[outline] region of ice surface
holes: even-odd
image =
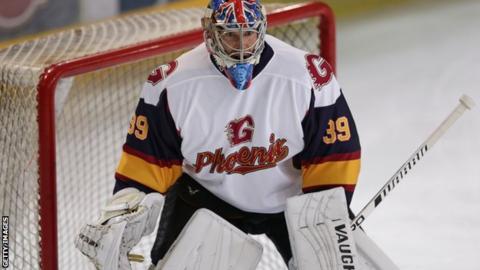
[[[362,170],[352,206],[355,212],[359,211],[363,206],[427,138],[458,103],[461,94],[468,94],[480,105],[480,1],[444,1],[434,4],[430,1],[420,5],[382,14],[372,14],[368,19],[356,19],[338,24],[338,77],[356,120],[362,143]],[[426,155],[390,196],[367,219],[364,225],[367,232],[403,270],[436,269],[450,270],[455,269],[469,270],[480,269],[476,260],[480,253],[480,116],[478,106],[463,115]]]

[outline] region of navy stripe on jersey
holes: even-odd
[[[342,154],[351,154],[360,151],[360,145],[355,123],[343,94],[342,92],[333,105],[317,108],[313,108],[314,100],[315,96],[313,94],[309,111],[302,122],[302,126],[304,131],[304,139],[307,146],[302,154],[302,165],[307,164],[315,163],[315,160],[326,158],[335,158],[335,153],[341,161],[342,157]],[[347,117],[351,139],[343,141],[336,138],[334,143],[327,144],[323,138],[327,137],[326,139],[333,136],[328,134],[329,124],[330,120],[334,121],[334,124],[340,117]],[[339,133],[335,126],[335,133]]]
[[[180,148],[182,140],[177,131],[175,124],[168,107],[167,90],[164,90],[161,94],[158,102],[156,106],[145,103],[143,98],[141,98],[136,108],[135,115],[132,119],[126,142],[123,147],[123,151],[121,159],[115,175],[117,182],[115,189],[116,191],[120,187],[130,186],[135,187],[142,185],[148,189],[152,189],[162,193],[166,192],[171,185],[177,180],[181,173],[181,167],[183,159]]]
[[[127,147],[133,149],[157,160],[162,160],[166,162],[178,161],[182,161],[183,159],[180,148],[182,141],[177,130],[173,119],[169,110],[167,96],[167,90],[163,90],[161,94],[157,105],[153,106],[144,102],[143,98],[139,100],[135,113],[137,117],[141,115],[145,116],[148,120],[148,136],[144,141],[132,134],[127,135],[126,144]]]
[[[312,93],[310,108],[302,122],[304,137],[305,147],[303,151],[293,158],[295,167],[302,169],[303,179],[303,192],[310,192],[322,190],[329,188],[341,186],[345,188],[348,201],[351,199],[358,177],[360,166],[360,159],[361,153],[359,140],[354,121],[342,92],[337,99],[334,104],[322,107],[314,107],[315,101],[315,95]]]

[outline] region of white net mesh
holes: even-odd
[[[39,186],[38,160],[39,140],[37,89],[40,75],[51,64],[105,52],[142,42],[191,30],[199,27],[203,9],[187,9],[143,14],[136,14],[61,32],[45,37],[0,49],[0,208],[3,216],[9,216],[10,226],[9,241],[10,245],[9,262],[11,269],[40,269]],[[119,158],[131,115],[137,102],[141,86],[152,69],[177,57],[182,51],[172,51],[152,58],[140,59],[133,63],[125,63],[63,79],[59,82],[55,93],[56,127],[56,172],[58,228],[58,260],[60,269],[94,269],[74,247],[73,240],[82,225],[97,218],[101,207],[111,195],[114,182],[113,175]],[[269,29],[270,33],[300,48],[319,54],[319,18],[290,22],[282,26]],[[266,246],[263,259],[258,268],[264,270],[287,269],[272,244],[263,237],[256,237]],[[144,254],[147,260],[144,264],[133,263],[133,269],[145,269],[149,262],[149,248],[154,240],[150,238],[143,241],[133,252]],[[279,6],[268,6],[270,11]]]

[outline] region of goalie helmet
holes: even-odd
[[[248,88],[251,82],[253,74],[253,66],[259,62],[261,52],[263,51],[266,28],[266,14],[262,5],[256,0],[212,0],[209,4],[206,14],[202,20],[202,24],[204,31],[204,38],[209,51],[235,87],[240,90],[244,90]]]

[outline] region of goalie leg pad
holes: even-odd
[[[226,269],[235,270],[255,270],[261,258],[263,249],[262,245],[249,236],[220,217],[207,209],[199,209],[193,215],[184,228],[163,259],[157,265],[155,269],[170,270],[176,270],[180,269],[191,270],[222,270]]]
[[[334,188],[329,190],[296,196],[288,199],[285,213],[289,235],[293,256],[293,262],[290,263],[291,268],[301,270],[316,270],[320,269],[331,270],[349,269],[350,270],[359,269],[357,265],[358,257],[354,240],[350,225],[345,195],[343,188]]]
[[[159,214],[163,205],[163,196],[158,193],[151,193],[147,195],[133,188],[127,188],[114,195],[103,210],[102,215],[98,221],[84,226],[75,240],[75,246],[85,255],[91,260],[97,269],[131,269],[128,257],[128,252],[139,242],[142,237],[151,233],[154,229],[158,219]]]

